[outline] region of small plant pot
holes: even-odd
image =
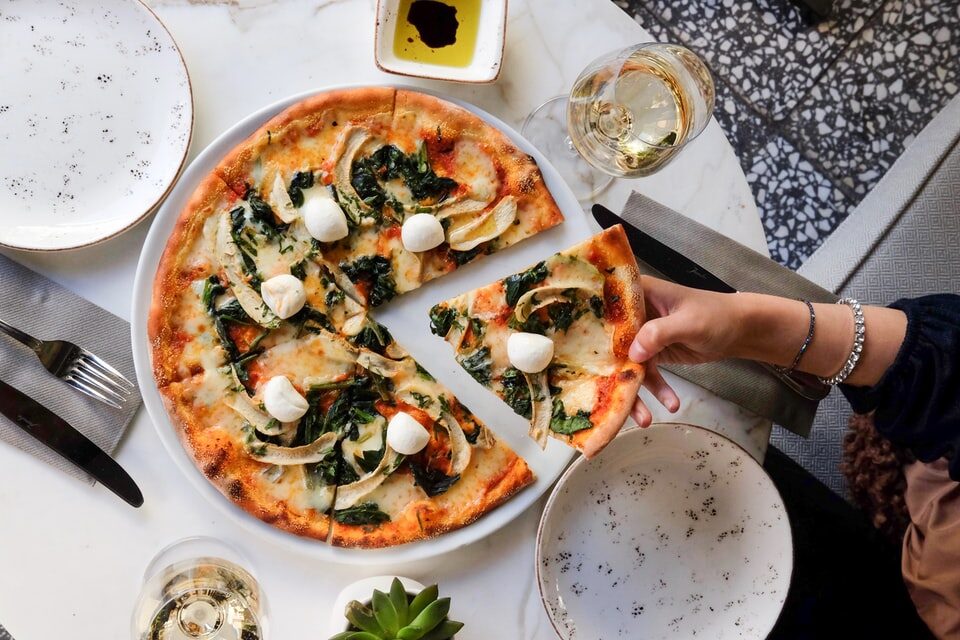
[[[425,588],[423,584],[412,579],[400,576],[387,575],[389,576],[376,576],[359,580],[346,586],[337,597],[331,613],[331,620],[329,628],[332,635],[351,630],[350,622],[344,616],[344,612],[349,602],[356,600],[370,607],[373,591],[377,590],[388,593],[395,577],[400,580],[407,594],[408,598],[412,598]],[[451,639],[456,640],[456,635]]]
[[[357,600],[369,606],[374,589],[388,593],[394,576],[389,576],[376,576],[359,580],[346,586],[337,597],[331,613],[330,633],[333,635],[350,629],[350,625],[344,616],[344,610],[350,601]],[[408,594],[413,595],[424,589],[424,585],[412,579],[400,576],[396,576],[400,580]]]

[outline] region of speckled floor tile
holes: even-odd
[[[813,89],[791,116],[788,131],[809,158],[821,166],[850,197],[859,200],[873,187],[916,135],[957,92],[960,85],[960,4],[955,1],[888,0],[879,19],[865,28],[860,36]]]
[[[795,270],[845,218],[854,204],[830,179],[816,168],[791,141],[781,135],[732,93],[723,80],[717,82],[717,103],[715,115],[733,145],[754,195],[765,230],[771,257]]]
[[[676,40],[689,46],[705,58],[716,73],[730,81],[736,92],[761,113],[775,120],[785,119],[792,110],[877,11],[881,4],[875,0],[836,0],[832,19],[819,20],[808,10],[785,0],[630,0],[630,4],[655,14],[669,29]]]

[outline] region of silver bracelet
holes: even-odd
[[[847,305],[852,309],[854,316],[855,329],[853,346],[849,355],[846,361],[838,373],[831,377],[827,378],[819,378],[822,383],[829,385],[834,385],[842,383],[852,373],[859,361],[863,348],[865,336],[865,324],[863,312],[861,305],[858,301],[852,298],[842,298],[836,303]]]

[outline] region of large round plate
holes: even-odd
[[[766,637],[778,618],[788,590],[793,566],[792,535],[782,499],[762,467],[736,444],[711,431],[687,425],[665,424],[624,431],[594,461],[579,460],[570,466],[552,494],[542,516],[537,543],[537,571],[542,600],[559,637],[565,640],[592,638],[709,638],[713,640]]]
[[[29,250],[58,250],[86,246],[123,232],[147,215],[170,189],[186,159],[192,128],[192,97],[186,67],[170,34],[151,11],[136,0],[31,0],[27,2],[0,1],[0,140],[5,151],[0,156],[0,245]]]
[[[133,354],[144,403],[166,449],[202,494],[254,531],[283,545],[329,560],[368,565],[411,561],[438,555],[483,538],[514,519],[537,500],[563,472],[572,457],[572,451],[559,442],[551,441],[544,452],[526,435],[528,423],[469,376],[454,360],[452,349],[429,331],[428,310],[436,303],[521,270],[555,252],[583,240],[595,232],[575,197],[542,155],[504,122],[476,107],[450,97],[436,95],[468,109],[508,135],[525,152],[536,158],[547,184],[566,218],[563,224],[445,276],[399,298],[374,312],[378,320],[387,326],[398,342],[530,464],[537,482],[470,526],[432,539],[386,549],[364,550],[335,548],[320,542],[300,538],[276,529],[234,506],[207,481],[183,448],[167,414],[153,380],[146,326],[154,277],[160,257],[180,211],[200,181],[210,173],[223,156],[273,116],[289,106],[318,92],[312,92],[289,97],[248,116],[211,143],[188,167],[155,218],[141,253],[135,282],[132,315]]]

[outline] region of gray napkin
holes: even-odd
[[[128,323],[49,280],[0,254],[0,319],[39,339],[59,339],[71,341],[104,359],[132,382],[136,383]],[[115,409],[76,390],[46,371],[30,349],[4,334],[0,334],[0,379],[36,400],[65,420],[108,453],[112,453],[141,403],[139,392],[135,392],[122,409]],[[30,453],[72,476],[92,484],[94,479],[28,435],[0,414],[0,439]]]
[[[634,191],[628,200],[621,215],[623,219],[663,243],[679,251],[739,291],[763,293],[819,302],[836,302],[837,296],[757,252]],[[730,359],[725,361],[698,365],[668,365],[665,369],[761,416],[766,417],[802,436],[808,435],[814,419],[818,403],[798,395],[771,373],[753,362]],[[643,256],[638,256],[641,271],[649,275],[665,277],[641,261]]]

